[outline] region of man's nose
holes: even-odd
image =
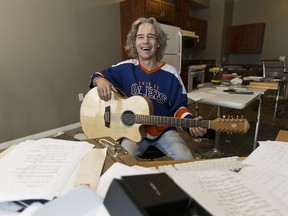
[[[144,42],[147,43],[149,42],[149,36],[147,35],[148,36],[144,36]]]

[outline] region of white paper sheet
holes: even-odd
[[[254,184],[247,178],[231,171],[174,171],[169,173],[177,184],[208,211],[213,215],[218,216],[238,216],[249,215],[253,216],[268,215],[282,216],[287,215],[288,208],[280,203],[269,193],[264,190],[256,183]]]
[[[243,161],[244,164],[256,166],[263,167],[266,169],[269,169],[282,174],[283,175],[288,176],[288,171],[287,173],[288,167],[288,142],[274,141],[262,141],[264,142],[259,142],[260,145]]]
[[[288,164],[288,142],[266,141],[260,142],[260,146],[247,157],[243,162],[246,166],[238,173],[230,171],[172,171],[168,173],[175,181],[178,185],[212,214],[224,216],[227,215],[277,215],[287,215],[288,209],[288,180],[287,176]]]
[[[262,187],[266,189],[265,190],[269,192],[284,205],[288,205],[288,179],[285,175],[280,175],[272,170],[268,170],[261,167],[253,166],[248,166],[246,167],[240,171],[240,174],[244,176],[251,181],[262,185]]]
[[[142,167],[141,169],[137,167],[136,168],[130,167],[126,165],[116,162],[101,176],[97,189],[97,193],[102,197],[104,198],[113,179],[120,179],[122,175],[123,176],[136,175],[147,174],[156,173],[156,171],[146,168]]]
[[[89,216],[109,216],[109,214],[103,203],[103,199],[93,191],[84,186],[80,186],[67,193],[48,203],[41,208],[35,211],[32,215],[33,216]]]
[[[65,215],[74,216],[109,216],[109,214],[105,207],[103,203],[103,199],[98,195],[87,187],[83,186],[79,186],[73,190],[44,205],[44,206],[36,210],[31,216],[67,216]]]
[[[93,149],[87,153],[87,154],[81,161],[80,168],[78,172],[77,173],[77,177],[75,182],[74,183],[75,186],[84,185],[89,186],[90,190],[96,191],[102,171],[103,166],[105,161],[107,152],[107,148],[102,148],[104,149]]]
[[[64,187],[72,175],[79,162],[79,161],[95,146],[86,142],[76,142],[46,138],[34,141],[29,140],[16,145],[9,154],[5,155],[0,161],[0,202],[4,201],[28,199],[50,199],[61,194]]]
[[[192,99],[192,100],[197,102],[198,101],[204,98],[212,97],[216,96],[215,94],[211,94],[206,92],[195,92],[191,91],[193,92],[188,92],[187,94],[188,98]]]
[[[246,76],[248,77],[243,77],[244,82],[246,80],[248,80],[259,81],[264,78],[261,76]]]

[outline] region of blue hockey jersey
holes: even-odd
[[[159,67],[151,71],[149,71],[142,66],[137,59],[131,59],[119,63],[103,70],[103,71],[94,73],[91,77],[90,82],[90,88],[93,88],[93,81],[96,77],[101,76],[105,78],[113,84],[117,88],[121,90],[128,97],[136,95],[145,96],[151,99],[154,109],[154,115],[184,118],[193,118],[193,116],[187,107],[188,100],[186,91],[180,76],[174,67],[166,63],[161,64]],[[164,131],[176,128],[169,126],[151,126],[147,125],[145,129],[147,133],[147,138],[154,139],[160,136]]]

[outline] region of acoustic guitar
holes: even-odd
[[[121,94],[112,92],[112,99],[108,101],[101,100],[98,95],[96,86],[90,90],[85,96],[81,105],[80,114],[80,120],[83,131],[89,139],[93,139],[105,136],[108,136],[116,140],[120,138],[125,137],[135,142],[141,141],[146,135],[143,125],[173,126],[178,127],[196,127],[200,126],[208,129],[212,129],[220,133],[229,133],[227,134],[238,133],[243,134],[247,132],[250,126],[247,119],[239,118],[218,118],[214,120],[197,120],[153,115],[152,109],[153,107],[152,103],[148,98],[140,96],[133,96],[128,98]]]

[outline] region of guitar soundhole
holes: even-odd
[[[123,115],[122,113],[121,119],[124,125],[128,126],[132,126],[135,122],[135,116],[133,112],[129,110],[124,112],[123,111]]]

